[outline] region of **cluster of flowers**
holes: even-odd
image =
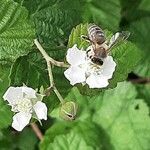
[[[116,64],[111,56],[107,56],[102,66],[100,66],[93,64],[88,58],[87,60],[86,51],[80,50],[77,47],[77,45],[72,46],[74,47],[68,49],[66,59],[70,66],[64,73],[65,77],[69,80],[71,85],[74,85],[78,83],[82,83],[83,85],[88,84],[90,89],[91,88],[102,88],[107,87],[109,83],[108,80],[111,79],[115,70]],[[32,117],[38,120],[39,121],[42,119],[47,120],[47,109],[46,105],[42,101],[44,95],[38,94],[34,89],[24,86],[20,87],[9,87],[3,97],[4,100],[8,101],[9,105],[11,106],[11,110],[15,113],[13,117],[12,127],[18,131],[22,131],[25,126],[28,125]]]

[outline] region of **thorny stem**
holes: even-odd
[[[48,75],[49,73],[50,86],[49,90],[52,89],[53,89],[53,90],[58,98],[62,104],[64,103],[64,99],[63,98],[57,89],[54,82],[52,71],[51,63],[57,66],[62,67],[68,67],[67,65],[62,62],[59,62],[50,57],[42,47],[38,41],[39,40],[35,39],[34,42],[37,47],[45,59],[47,63]]]
[[[54,65],[60,67],[65,67],[66,68],[70,66],[64,63],[65,62],[60,62],[55,60],[48,55],[41,45],[38,41],[39,40],[35,39],[34,42],[38,49],[42,54],[43,56],[46,60],[46,61],[50,62]]]
[[[64,99],[63,98],[57,89],[54,83],[52,71],[51,64],[50,62],[47,62],[48,71],[49,75],[50,82],[50,86],[53,90],[58,98],[62,104],[64,103]]]
[[[43,135],[39,128],[38,127],[36,123],[31,123],[31,126],[37,137],[41,140],[43,139]]]

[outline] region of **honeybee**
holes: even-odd
[[[106,39],[104,32],[100,27],[94,24],[89,24],[88,31],[88,36],[82,35],[81,37],[87,41],[91,43],[92,47],[92,49],[87,50],[87,57],[95,64],[99,65],[103,65],[103,62],[104,60],[110,52],[111,48],[122,41],[126,40],[129,36],[131,34],[127,31],[117,32],[109,39],[111,40]]]

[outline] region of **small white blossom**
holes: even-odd
[[[108,56],[105,58],[102,66],[97,65],[91,62],[90,59],[87,58],[86,51],[80,50],[77,47],[77,45],[72,46],[74,47],[68,49],[66,57],[67,61],[70,65],[70,66],[64,73],[65,77],[69,80],[71,85],[74,85],[78,83],[87,84],[88,84],[90,88],[100,88],[107,87],[109,83],[108,80],[111,79],[115,70],[116,64],[113,60],[112,56]]]
[[[25,126],[29,124],[31,117],[33,117],[39,120],[43,119],[46,120],[47,120],[47,108],[45,104],[46,103],[41,102],[43,97],[43,96],[37,93],[36,92],[34,89],[24,86],[20,87],[9,87],[5,93],[3,97],[3,99],[8,101],[9,105],[13,108],[11,110],[16,113],[15,114],[13,117],[12,127],[18,131],[22,131]]]

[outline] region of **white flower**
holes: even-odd
[[[29,124],[31,117],[33,117],[39,120],[43,119],[46,120],[47,120],[47,108],[45,104],[46,103],[41,102],[43,97],[42,95],[36,93],[36,92],[34,89],[24,86],[20,87],[9,87],[3,96],[4,100],[7,100],[9,104],[12,107],[12,111],[16,113],[15,114],[13,117],[12,127],[18,131],[22,131],[24,127],[28,124]]]
[[[100,88],[107,87],[109,83],[108,80],[111,79],[115,70],[116,64],[113,60],[112,56],[108,56],[105,58],[102,66],[97,65],[93,63],[87,58],[86,51],[80,50],[77,47],[77,45],[72,46],[74,47],[68,49],[66,57],[67,61],[70,65],[70,66],[64,73],[65,77],[69,80],[71,85],[74,85],[78,83],[87,84],[88,84],[90,88]]]

